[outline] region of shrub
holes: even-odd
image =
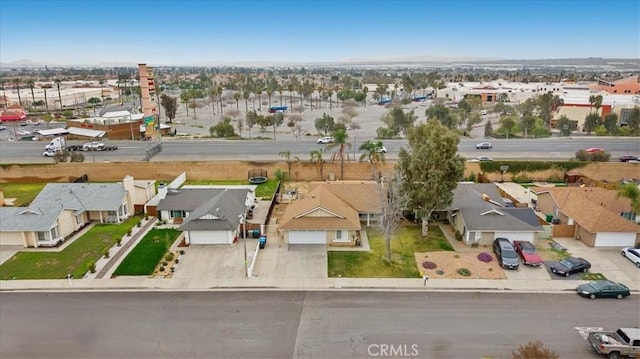
[[[426,261],[425,260],[422,264],[423,267],[427,269],[435,269],[437,266],[434,262]]]
[[[444,273],[444,271],[442,270],[436,270],[436,274],[441,275],[445,274]]]
[[[185,253],[185,251],[184,250],[180,250],[179,254],[180,252],[180,255],[184,255]]]
[[[116,235],[115,240],[117,246],[121,246],[122,241],[122,237],[118,236],[117,237]]]
[[[174,263],[177,264],[179,263],[179,259],[177,258],[176,258]]]
[[[172,261],[175,257],[174,253],[172,252],[170,252],[166,254],[164,258],[165,258],[166,261]]]
[[[170,270],[172,273],[175,272],[175,267],[171,267]]]
[[[455,253],[454,258],[460,258],[460,257],[457,253],[456,255]]]
[[[479,244],[478,242],[475,242],[471,244],[472,249],[473,248],[477,248]]]
[[[168,264],[167,260],[166,262],[165,260],[162,264],[162,266],[167,266]]]
[[[461,233],[457,230],[456,229],[455,236],[456,240],[461,241],[462,241],[463,237]]]
[[[104,253],[103,251],[104,258],[109,258],[109,248],[105,248]]]
[[[160,272],[164,272],[165,271],[165,267],[163,266],[162,265],[159,269]]]
[[[487,263],[492,261],[493,259],[493,258],[490,254],[486,252],[482,252],[477,256],[478,260],[482,261]]]
[[[96,271],[96,266],[95,262],[92,261],[88,263],[88,269],[90,272],[91,273],[95,273]]]
[[[138,226],[136,227],[141,227],[141,222],[142,221],[138,220],[136,225]]]
[[[127,232],[127,235],[130,236],[132,235],[132,231],[130,228]]]
[[[456,270],[459,275],[467,277],[471,275],[471,271],[469,269],[465,268],[460,268]]]
[[[513,352],[513,359],[526,359],[530,358],[543,359],[559,359],[560,357],[556,353],[549,349],[544,346],[541,341],[531,341],[525,345],[519,346],[518,350]]]

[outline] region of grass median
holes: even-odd
[[[163,258],[167,251],[175,241],[180,233],[178,230],[170,228],[162,229],[154,228],[145,235],[145,236],[127,256],[114,272],[114,276],[135,275],[149,275],[153,273],[157,265]]]
[[[429,233],[426,239],[421,236],[421,226],[410,223],[404,223],[394,234],[391,241],[391,261],[385,260],[385,240],[381,231],[370,228],[366,229],[371,250],[369,252],[329,251],[328,256],[328,277],[377,278],[413,278],[420,277],[420,273],[417,267],[414,252],[447,251],[454,251],[452,247],[438,226],[429,226]]]

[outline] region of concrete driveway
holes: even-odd
[[[327,278],[327,249],[325,245],[289,245],[277,243],[267,243],[265,249],[260,251],[256,265],[254,275],[262,277],[285,278],[297,279],[304,278],[314,279],[321,278]]]
[[[544,266],[537,267],[527,266],[521,263],[518,270],[504,270],[507,279],[524,280],[546,280],[550,279],[549,273],[546,271]]]
[[[181,249],[185,251],[185,254],[180,256],[180,262],[177,267],[173,277],[177,279],[189,279],[204,280],[209,278],[222,279],[241,279],[245,278],[244,260],[243,247],[241,242],[230,245],[192,245]]]
[[[8,246],[0,246],[0,264],[1,264],[5,262],[14,255],[22,249],[25,247],[21,246],[10,246],[6,245]]]

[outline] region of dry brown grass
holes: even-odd
[[[506,275],[492,254],[493,259],[489,264],[476,259],[480,251],[477,252],[429,252],[415,253],[416,264],[423,275],[426,274],[429,278],[436,279],[506,279]],[[423,261],[430,261],[438,266],[434,269],[427,269],[422,266]],[[456,272],[461,268],[466,268],[471,272],[471,276],[463,276]],[[443,271],[443,274],[438,274],[437,271]]]

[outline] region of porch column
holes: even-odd
[[[103,211],[99,211],[99,215],[100,223],[104,223],[103,221],[102,212]]]
[[[367,226],[371,225],[370,224],[370,213],[367,213]]]

